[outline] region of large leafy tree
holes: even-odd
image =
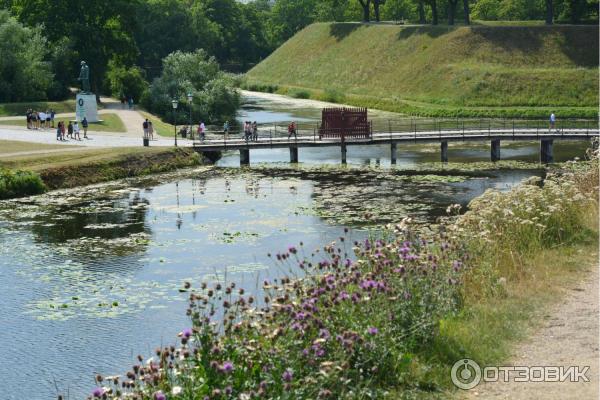
[[[222,72],[215,57],[209,56],[206,51],[200,49],[193,52],[186,53],[178,51],[167,56],[163,61],[163,67],[161,75],[154,79],[148,91],[142,100],[143,105],[153,112],[167,119],[171,118],[172,112],[171,103],[172,99],[178,99],[182,104],[187,102],[186,97],[188,93],[192,93],[194,97],[193,106],[193,114],[207,121],[214,122],[232,117],[239,106],[240,98],[235,88],[233,78]],[[185,107],[181,107],[180,112],[186,114]],[[183,117],[181,120],[186,121]]]
[[[133,34],[136,23],[135,14],[135,8],[140,0],[12,0],[11,8],[21,21],[30,26],[43,25],[45,35],[52,44],[66,37],[70,42],[72,51],[78,58],[86,61],[90,66],[91,71],[90,78],[93,91],[101,89],[104,76],[110,59],[116,58],[121,64],[130,65],[134,62],[137,55],[137,49]],[[72,73],[73,80],[71,83],[75,82],[76,74]],[[73,69],[77,70],[76,64]]]
[[[5,10],[0,10],[0,102],[10,102],[31,100],[46,99],[53,79],[50,63],[43,60],[48,52],[46,39],[42,36],[41,29],[25,27],[20,23]]]

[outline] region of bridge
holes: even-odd
[[[448,142],[477,142],[486,141],[490,143],[490,161],[497,161],[501,159],[500,152],[502,141],[540,141],[540,163],[553,163],[553,141],[568,140],[590,140],[599,135],[598,121],[588,120],[564,120],[556,125],[553,129],[549,129],[547,121],[537,120],[484,120],[453,120],[418,121],[411,120],[410,124],[389,124],[388,131],[375,131],[367,138],[345,138],[343,134],[338,138],[319,138],[317,128],[301,130],[299,135],[288,138],[287,134],[277,133],[277,127],[266,132],[263,128],[259,133],[259,140],[252,141],[241,138],[213,137],[204,141],[193,141],[193,147],[197,152],[206,153],[236,150],[240,152],[240,165],[250,165],[250,150],[257,149],[289,148],[291,163],[298,163],[298,148],[340,146],[341,163],[346,164],[347,146],[389,145],[391,163],[396,165],[399,145],[414,143],[440,143],[440,162],[448,162]]]

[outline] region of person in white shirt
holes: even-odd
[[[44,112],[39,112],[38,114],[38,118],[40,125],[41,128],[45,128],[46,126],[46,113]]]
[[[81,140],[80,135],[80,130],[78,121],[76,120],[73,125],[73,128],[74,136],[77,140]]]
[[[556,121],[556,117],[553,111],[550,116],[550,130],[556,129],[555,128]]]

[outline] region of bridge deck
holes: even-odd
[[[321,147],[347,145],[371,145],[401,143],[463,142],[470,141],[504,140],[517,141],[533,141],[546,139],[561,140],[588,140],[599,135],[599,129],[563,129],[559,131],[550,132],[546,129],[542,130],[538,129],[482,129],[480,130],[451,130],[435,131],[374,133],[371,139],[348,139],[343,142],[338,139],[321,139],[313,135],[300,135],[296,138],[278,137],[266,137],[259,135],[258,141],[246,141],[240,138],[218,139],[211,139],[203,142],[195,141],[193,147],[198,151],[204,152],[230,150],[302,147]]]

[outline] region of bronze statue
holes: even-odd
[[[82,93],[89,93],[91,92],[90,87],[89,72],[89,68],[85,61],[81,61],[81,67],[80,74],[78,80],[81,81],[82,89]]]

